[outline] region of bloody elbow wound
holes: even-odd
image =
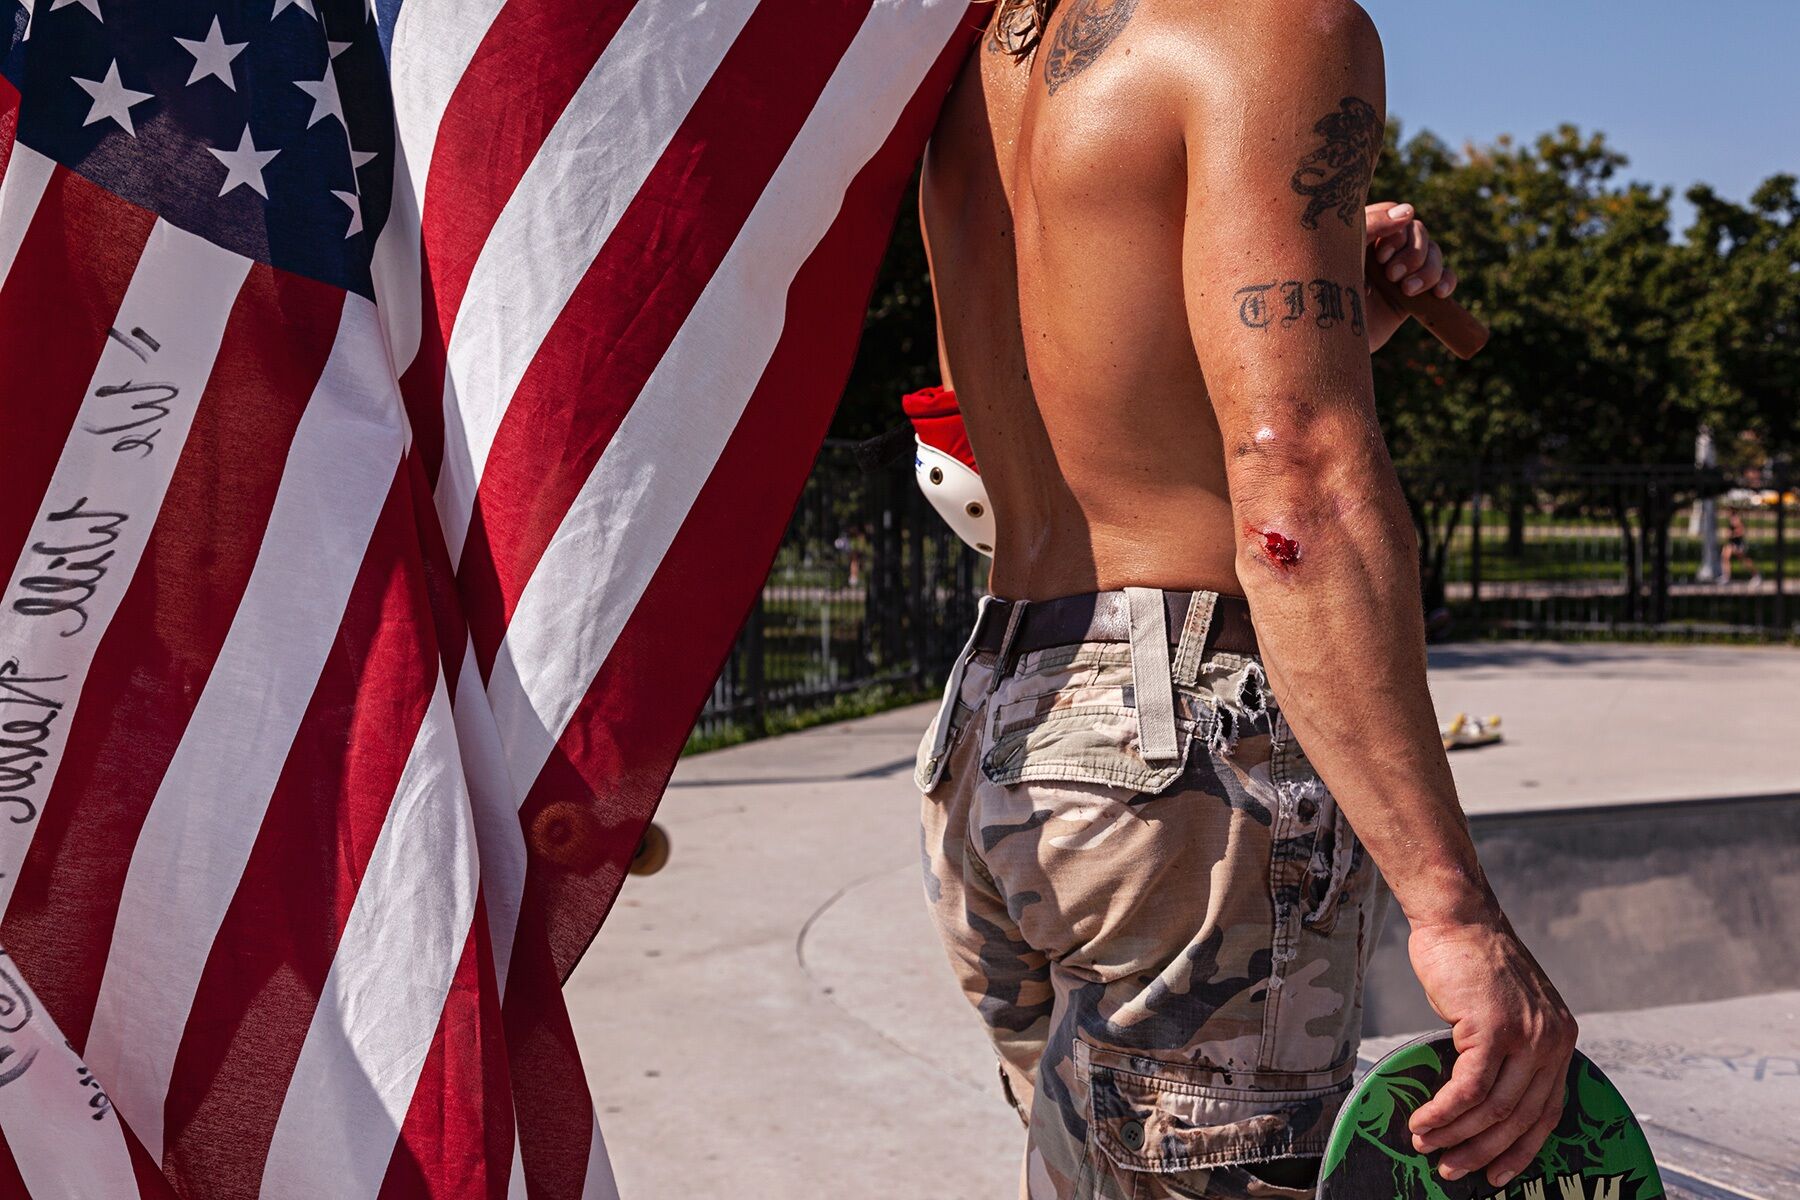
[[[1301,559],[1301,548],[1298,542],[1274,530],[1261,530],[1247,526],[1246,533],[1259,547],[1266,561],[1280,568],[1292,567]]]

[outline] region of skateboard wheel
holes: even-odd
[[[649,823],[628,867],[629,874],[643,876],[653,875],[658,872],[667,864],[670,854],[670,840],[665,831],[657,824]]]

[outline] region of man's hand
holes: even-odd
[[[1410,203],[1379,202],[1365,207],[1365,241],[1368,248],[1368,271],[1380,270],[1408,296],[1430,292],[1443,299],[1453,293],[1458,283],[1457,274],[1445,265],[1440,246],[1432,239]],[[1366,288],[1371,350],[1379,349],[1408,317],[1407,313],[1392,306],[1377,290]]]
[[[1577,1024],[1554,987],[1496,908],[1492,916],[1472,923],[1414,924],[1409,943],[1411,962],[1435,1011],[1451,1024],[1458,1055],[1450,1080],[1409,1119],[1415,1149],[1424,1152],[1442,1149],[1439,1172],[1450,1180],[1485,1168],[1490,1185],[1502,1187],[1530,1163],[1561,1117],[1564,1100],[1564,1083],[1576,1040]]]

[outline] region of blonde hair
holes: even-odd
[[[1023,59],[1034,53],[1058,0],[995,0],[999,8],[990,26],[990,35],[996,46],[1016,59]]]

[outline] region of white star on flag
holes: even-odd
[[[207,146],[207,151],[227,167],[227,175],[218,195],[222,197],[239,185],[247,185],[267,199],[268,195],[262,176],[262,170],[281,151],[277,150],[261,151],[254,146],[247,124],[236,150],[231,152]]]
[[[347,132],[347,124],[344,120],[341,99],[329,65],[323,77],[315,81],[295,80],[295,85],[312,97],[314,104],[313,110],[307,124],[308,129],[327,117],[336,117]]]
[[[329,58],[333,60],[352,47],[353,43],[351,42],[334,41],[328,40],[327,43]]]
[[[358,151],[351,147],[350,155],[353,171],[358,171],[379,156],[377,152],[368,152]]]
[[[102,80],[90,80],[72,77],[73,81],[93,98],[93,103],[83,125],[89,125],[104,119],[112,119],[129,135],[135,137],[135,128],[129,111],[131,107],[153,98],[153,94],[135,91],[124,87],[120,79],[117,61],[113,60]]]
[[[363,230],[363,221],[360,205],[360,198],[356,193],[337,190],[333,189],[332,194],[339,199],[349,207],[351,215],[348,228],[345,234],[346,239]]]
[[[219,19],[215,16],[205,40],[194,40],[178,37],[173,39],[195,58],[195,62],[187,83],[190,86],[209,76],[216,77],[232,90],[237,90],[230,63],[244,50],[248,43],[228,43],[223,40]]]
[[[287,7],[291,6],[296,8],[317,20],[318,16],[314,6],[313,0],[275,0],[275,5],[271,15],[271,20],[280,15]]]
[[[92,13],[95,18],[105,23],[99,8],[98,0],[54,0],[50,7],[51,12],[75,3]]]

